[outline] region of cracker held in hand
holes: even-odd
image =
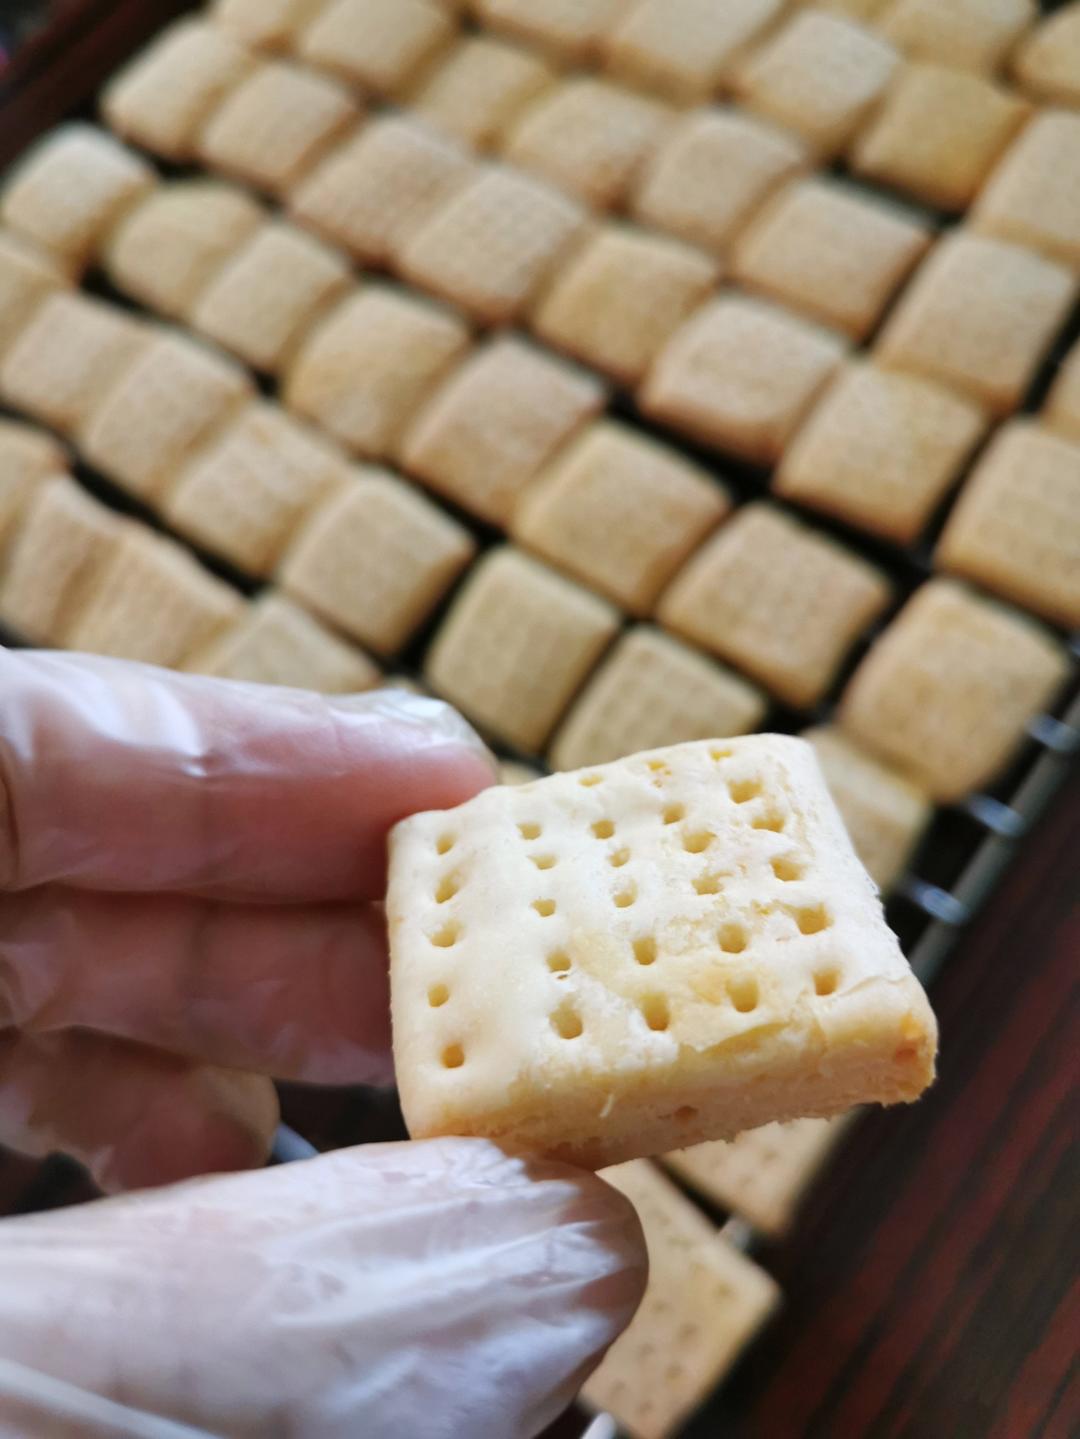
[[[873,886],[855,856],[808,744],[785,736],[685,743],[513,788],[495,787],[452,811],[415,815],[392,831],[388,904],[395,1057],[404,1113],[412,1136],[476,1135],[594,1168],[738,1133],[771,1121],[841,1112],[860,1102],[913,1101],[933,1079],[937,1027],[928,1003],[886,924]]]

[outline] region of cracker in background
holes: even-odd
[[[523,493],[510,528],[514,538],[633,613],[648,614],[658,594],[683,561],[730,509],[729,495],[709,475],[676,452],[615,421],[597,421],[561,451]]]
[[[756,687],[675,639],[651,627],[638,626],[621,637],[588,682],[556,734],[548,755],[554,769],[571,769],[608,762],[639,751],[709,737],[736,735],[755,729],[764,717],[768,701]]]
[[[456,28],[445,8],[432,0],[331,0],[299,38],[299,55],[318,66],[338,72],[371,94],[391,98],[401,95],[423,67],[452,40]]]
[[[435,391],[408,429],[398,450],[403,465],[432,489],[484,519],[505,527],[510,521],[516,499],[546,461],[607,399],[601,381],[515,336],[505,336],[479,346]]]
[[[216,0],[211,11],[215,24],[232,34],[245,45],[269,51],[292,52],[303,29],[327,4],[329,0]]]
[[[597,1167],[733,1134],[775,1120],[844,1112],[855,1103],[911,1101],[932,1079],[937,1028],[928,1004],[883,917],[877,894],[851,847],[809,745],[783,735],[698,742],[644,753],[594,769],[552,775],[520,790],[499,786],[451,810],[412,816],[391,831],[388,898],[395,1065],[406,1122],[414,1138],[451,1134],[484,1136],[510,1149]]]
[[[534,0],[469,0],[469,8],[484,25],[538,46],[563,62],[580,62],[597,59],[602,40],[619,17],[631,7],[635,0],[545,0],[541,6]]]
[[[515,549],[504,547],[488,552],[473,569],[436,634],[425,661],[424,674],[435,690],[491,733],[525,751],[538,752],[618,627],[618,614],[611,605]]]
[[[8,232],[0,231],[0,356],[14,342],[20,330],[48,294],[67,286],[68,280],[48,256]]]
[[[0,554],[29,502],[47,478],[65,473],[68,465],[68,456],[62,447],[48,435],[32,427],[0,417]]]
[[[1028,246],[1073,268],[1080,266],[1080,115],[1062,110],[1047,110],[1034,117],[999,163],[980,194],[969,219],[974,230]]]
[[[891,586],[883,574],[854,553],[768,504],[755,503],[742,507],[685,566],[662,597],[656,613],[666,625],[739,667],[786,703],[804,709],[824,696],[857,637],[883,612],[891,597]]]
[[[935,566],[970,580],[1064,628],[1080,628],[1080,446],[1025,420],[1015,421],[999,430],[973,471],[950,515],[935,552]]]
[[[953,67],[991,72],[997,69],[1010,49],[1039,14],[1035,0],[890,0],[885,9],[877,18],[877,24],[884,35],[907,54]]]
[[[1080,105],[1080,9],[1075,5],[1067,5],[1044,16],[1018,48],[1012,62],[1013,75],[1024,89],[1045,102],[1075,106]]]
[[[613,29],[604,44],[607,67],[632,83],[668,97],[681,104],[696,104],[713,97],[746,49],[782,12],[784,0],[728,0],[718,5],[712,0],[637,0]]]
[[[882,369],[861,359],[847,362],[821,396],[787,448],[772,481],[773,492],[903,545],[918,538],[988,427],[988,418],[977,405],[933,381]]]
[[[862,661],[844,691],[839,712],[840,726],[856,741],[902,771],[940,802],[953,802],[993,779],[1020,745],[1029,722],[1054,699],[1071,670],[1066,651],[1043,626],[1008,607],[980,597],[955,580],[933,579],[919,588]]]
[[[486,149],[496,144],[517,118],[521,111],[556,81],[557,72],[536,53],[490,34],[465,35],[426,78],[418,91],[410,98],[410,109],[421,118],[474,149]]]
[[[1043,408],[1041,418],[1047,426],[1076,441],[1080,441],[1080,342],[1076,342],[1062,362]]]
[[[474,554],[475,544],[470,533],[407,484],[377,469],[357,469],[354,479],[316,509],[287,550],[278,574],[283,587],[315,612],[381,655],[398,651],[428,616]]]

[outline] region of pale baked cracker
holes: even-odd
[[[1042,101],[1060,105],[1080,106],[1080,9],[1075,5],[1065,5],[1056,11],[1045,14],[1018,47],[1012,58],[1012,75],[1025,90]]]
[[[1075,269],[1080,267],[1080,113],[1060,109],[1041,111],[1025,128],[995,168],[972,209],[970,221],[974,230],[1028,246]]]
[[[64,474],[68,466],[68,457],[62,446],[44,432],[18,422],[0,417],[0,553],[16,527],[27,505],[47,478]]]
[[[51,258],[13,233],[0,230],[0,355],[14,342],[21,329],[47,295],[68,285],[67,279]]]
[[[1039,14],[1036,0],[890,0],[876,22],[884,35],[907,54],[954,67],[989,72],[995,71],[1013,46]]]
[[[451,42],[456,29],[445,7],[431,0],[332,0],[299,37],[299,55],[314,64],[338,72],[371,94],[391,98],[400,95],[426,64]]]
[[[604,47],[607,66],[633,83],[685,105],[709,100],[731,74],[748,47],[784,10],[783,0],[697,0],[637,0],[609,33]]]
[[[1075,441],[1080,441],[1080,340],[1072,347],[1062,362],[1043,408],[1041,418],[1045,424]]]
[[[486,33],[464,36],[433,69],[410,100],[410,109],[424,120],[474,149],[487,149],[499,141],[525,107],[556,82],[557,72],[539,55],[526,48]]]
[[[273,52],[292,52],[304,28],[325,8],[330,0],[216,0],[210,11],[215,24],[233,35],[246,46]]]
[[[500,761],[498,765],[498,775],[500,783],[508,785],[518,785],[527,784],[542,777],[542,771],[525,764],[514,761]]]
[[[538,46],[563,62],[579,62],[598,58],[602,39],[621,15],[630,9],[635,0],[545,0],[542,5],[533,0],[469,0],[469,8],[484,25]]]

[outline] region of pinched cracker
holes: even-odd
[[[389,474],[373,469],[360,469],[352,480],[316,509],[287,550],[278,575],[284,588],[314,611],[379,654],[391,654],[399,650],[428,616],[474,554],[476,544],[468,532],[411,487]]]
[[[1020,246],[960,229],[939,240],[894,309],[877,343],[876,356],[881,363],[952,384],[1001,415],[1017,407],[1078,292],[1078,278],[1064,267]]]
[[[779,184],[807,166],[806,150],[797,137],[768,122],[734,109],[708,107],[688,112],[670,131],[641,175],[629,207],[637,219],[715,254],[723,251],[759,205]]]
[[[42,431],[15,421],[0,418],[0,554],[32,498],[46,479],[64,473],[68,464],[68,457],[62,446]]]
[[[1080,106],[1080,10],[1074,5],[1067,5],[1054,12],[1045,14],[1039,24],[1033,28],[1014,54],[1012,65],[1013,75],[1025,90],[1046,103]]]
[[[255,368],[273,374],[283,366],[308,329],[326,307],[344,295],[353,284],[352,269],[345,257],[292,223],[274,220],[263,225],[217,274],[190,313],[193,326]]]
[[[630,1199],[641,1222],[649,1257],[649,1278],[644,1298],[627,1331],[617,1339],[583,1389],[582,1396],[588,1406],[610,1413],[633,1439],[666,1439],[678,1431],[681,1421],[708,1396],[780,1302],[780,1290],[765,1271],[719,1234],[705,1216],[651,1164],[638,1160],[606,1171],[602,1177]]]
[[[187,671],[247,682],[295,687],[323,693],[355,693],[375,687],[383,677],[377,665],[356,647],[335,636],[306,611],[279,593],[269,591],[250,604],[236,624],[185,664]]]
[[[1080,114],[1062,110],[1047,110],[1034,117],[996,167],[979,196],[970,216],[973,229],[1033,248],[1074,268],[1080,266]]]
[[[582,61],[596,58],[603,38],[620,16],[633,4],[635,0],[545,0],[542,5],[533,0],[469,0],[470,8],[484,25],[536,45],[563,61]]]
[[[969,477],[948,520],[935,553],[936,566],[973,581],[1067,629],[1080,628],[1080,445],[1027,421],[1015,421],[999,430]]]
[[[425,677],[434,689],[485,729],[523,750],[537,753],[618,627],[618,613],[606,602],[510,546],[489,551],[473,569],[437,633],[425,660]]]
[[[329,0],[216,0],[212,8],[212,17],[216,25],[232,34],[246,46],[269,51],[292,52],[303,30],[327,4]]]
[[[165,499],[162,510],[170,524],[202,546],[230,561],[241,570],[256,576],[269,575],[299,525],[333,490],[349,482],[351,472],[344,458],[322,438],[271,405],[254,401],[178,474]]]
[[[851,741],[841,730],[831,725],[805,731],[803,737],[812,744],[834,802],[837,806],[859,858],[881,891],[887,892],[901,874],[932,816],[931,804],[922,791]]]
[[[212,350],[178,332],[160,328],[152,333],[138,354],[106,392],[80,429],[80,445],[87,459],[118,484],[143,499],[159,499],[177,471],[218,426],[223,425],[252,394],[253,387],[247,373]]]
[[[448,133],[472,148],[485,149],[497,143],[525,107],[556,82],[557,72],[533,51],[484,33],[464,36],[425,80],[410,102],[410,109],[431,124]]]
[[[886,924],[873,885],[859,864],[809,746],[800,740],[772,735],[690,743],[547,778],[519,790],[497,787],[448,812],[413,815],[392,830],[388,898],[395,1064],[405,1118],[414,1137],[464,1133],[592,1168],[736,1133],[774,1120],[841,1113],[856,1103],[913,1101],[933,1078],[936,1026],[929,1005]]]
[[[633,613],[647,614],[661,589],[695,547],[730,509],[730,498],[709,475],[672,450],[614,421],[590,424],[578,438],[562,450],[522,494],[510,529],[515,538],[592,588],[596,588]]]
[[[178,161],[193,160],[198,133],[222,100],[255,67],[256,59],[226,30],[199,18],[183,18],[165,29],[106,86],[100,106],[108,125],[121,137],[132,140],[153,153]]]
[[[858,636],[883,612],[892,594],[885,576],[862,558],[768,504],[756,503],[745,506],[686,564],[662,598],[656,612],[663,623],[740,667],[790,706],[809,707],[824,695]]]
[[[22,327],[30,318],[33,312],[50,293],[66,287],[67,280],[55,263],[44,253],[12,234],[0,230],[0,355],[13,343]]]
[[[869,362],[852,360],[842,368],[811,411],[786,450],[772,481],[773,492],[904,545],[918,538],[989,426],[987,417],[978,406],[935,381],[884,370]]]
[[[117,288],[166,317],[185,318],[220,268],[265,221],[265,213],[251,196],[229,185],[214,181],[188,180],[157,187],[124,218],[108,240],[101,258],[110,279]]]
[[[826,179],[798,180],[776,194],[740,236],[733,251],[732,277],[740,284],[762,292],[860,340],[873,329],[886,306],[931,242],[928,226],[903,210],[859,194],[853,187]]]
[[[1080,342],[1076,342],[1060,366],[1042,412],[1042,420],[1046,425],[1076,441],[1080,441]]]
[[[505,166],[491,164],[478,167],[474,175],[423,223],[395,256],[400,269],[413,282],[458,305],[482,321],[493,324],[510,322],[520,315],[584,232],[587,218],[581,204],[541,180]]]
[[[859,743],[905,773],[940,803],[955,801],[994,778],[1021,743],[1028,723],[1056,696],[1071,670],[1065,648],[1042,626],[1009,607],[981,598],[954,580],[934,579],[921,586],[862,661],[843,694],[839,717],[842,728]]]
[[[616,760],[642,750],[713,736],[742,734],[759,726],[768,703],[757,687],[653,627],[638,626],[621,637],[588,682],[557,733],[548,755],[555,769],[569,769]]]
[[[710,256],[675,239],[657,235],[629,226],[610,222],[598,228],[564,264],[533,315],[532,329],[542,338],[629,386],[637,383],[670,335],[712,290],[721,267]]]
[[[604,44],[608,67],[636,84],[687,105],[712,98],[748,47],[782,12],[784,0],[726,0],[721,5],[712,0],[638,0],[615,26]]]
[[[906,192],[943,210],[961,210],[970,203],[996,162],[1030,114],[1028,103],[983,77],[938,64],[910,63],[903,67],[876,117],[853,146],[851,163],[855,173]]]
[[[1037,0],[890,0],[876,23],[889,40],[910,55],[935,61],[948,66],[990,72],[996,70],[1011,48],[1038,14]]]
[[[644,412],[684,432],[763,463],[776,461],[800,419],[843,358],[847,348],[842,338],[771,303],[735,293],[726,293],[700,307],[675,333],[654,361],[638,397]]]
[[[405,467],[430,487],[482,518],[503,526],[509,524],[517,497],[545,463],[604,402],[607,394],[599,380],[512,335],[479,346],[436,390],[407,431],[398,452]]]
[[[365,263],[384,264],[396,258],[416,230],[473,174],[474,163],[454,140],[411,118],[390,113],[376,117],[353,138],[326,157],[290,197],[291,210],[297,218]]]
[[[284,397],[289,408],[311,419],[358,454],[373,457],[387,456],[426,396],[469,348],[469,329],[457,316],[422,298],[386,286],[372,285],[359,289],[334,308],[306,339],[288,370]]]
[[[420,71],[453,38],[455,27],[445,7],[432,0],[331,0],[300,37],[298,52],[314,64],[340,73],[374,95],[398,97]]]

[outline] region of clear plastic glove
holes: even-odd
[[[88,658],[0,651],[0,1141],[34,1153],[62,1147],[86,1161],[104,1188],[119,1189],[262,1161],[277,1117],[269,1075],[330,1083],[386,1080],[391,1070],[382,910],[385,831],[411,810],[455,804],[491,780],[490,762],[472,732],[444,705],[392,692],[342,701],[226,684]],[[0,1224],[0,1435],[317,1436],[500,1439],[536,1434],[570,1398],[577,1384],[630,1317],[644,1281],[640,1229],[625,1201],[593,1176],[509,1158],[484,1141],[370,1146],[283,1168],[208,1180]]]

